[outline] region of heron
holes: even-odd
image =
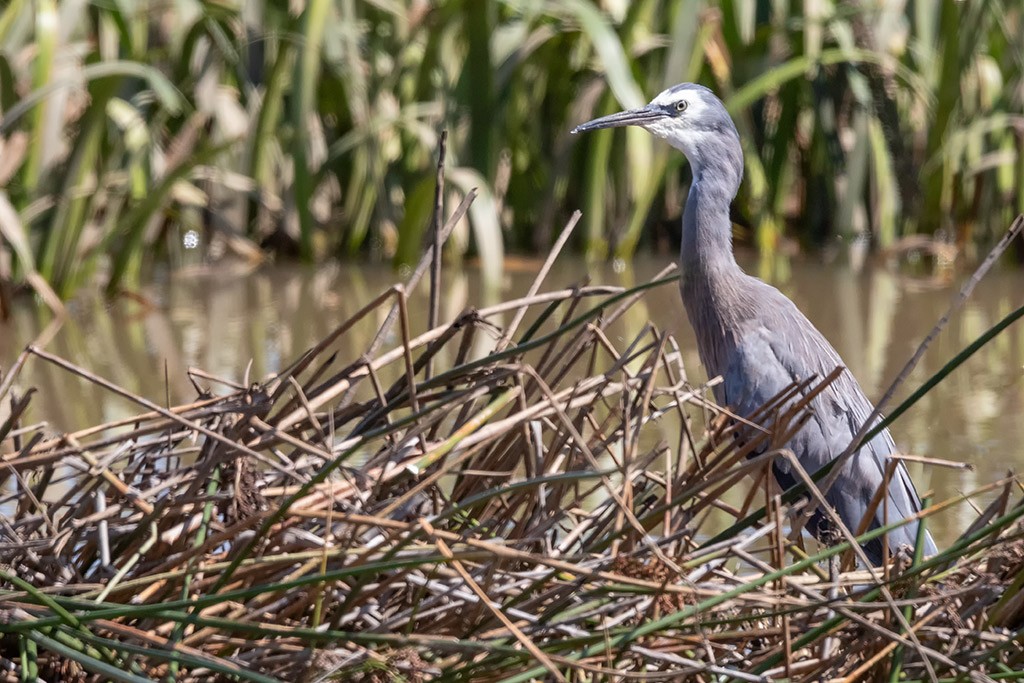
[[[841,366],[840,375],[810,401],[811,417],[783,447],[790,450],[807,473],[813,474],[844,453],[874,408],[834,348],[788,297],[772,286],[742,271],[733,253],[730,205],[741,185],[744,163],[739,132],[721,100],[707,87],[686,82],[661,92],[648,105],[598,118],[577,126],[572,133],[628,126],[641,127],[683,153],[689,162],[693,177],[683,212],[680,261],[682,302],[696,335],[698,355],[709,376],[723,378],[713,389],[716,401],[742,417],[748,416],[798,381],[825,377]],[[885,472],[897,450],[889,429],[883,429],[845,461],[824,498],[851,532],[859,530],[876,493],[885,483]],[[909,518],[922,509],[920,499],[903,461],[898,460],[881,505],[876,505],[868,530]],[[916,545],[918,522],[912,521],[886,534],[890,554]],[[799,481],[788,460],[775,457],[771,468],[783,490]],[[812,517],[811,531],[820,539],[836,533],[819,508]],[[883,561],[883,545],[878,537],[862,546],[868,559],[876,566]],[[923,551],[930,556],[937,552],[932,537],[926,532]]]

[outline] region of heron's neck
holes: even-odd
[[[683,215],[681,252],[680,259],[684,280],[707,281],[738,270],[732,247],[732,226],[729,214],[730,204],[736,190],[725,183],[708,180],[703,172],[698,171],[691,186]]]

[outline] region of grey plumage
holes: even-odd
[[[741,271],[733,255],[729,208],[742,180],[743,156],[738,133],[722,102],[707,88],[693,84],[681,84],[662,92],[646,106],[600,118],[577,127],[574,132],[638,124],[683,152],[690,162],[694,177],[684,210],[681,255],[683,303],[696,334],[699,355],[710,376],[722,375],[724,381],[715,387],[716,400],[746,417],[794,382],[827,375],[843,363],[836,351],[789,299],[773,287]],[[845,370],[811,402],[812,417],[786,446],[812,474],[843,453],[873,409],[853,375]],[[891,454],[898,452],[887,428],[848,459],[826,497],[850,531],[856,531],[883,477]],[[900,461],[888,488],[888,511],[879,506],[869,528],[879,527],[885,515],[890,523],[919,512],[921,503],[905,466]],[[889,549],[915,545],[918,525],[914,522],[888,534]],[[777,459],[773,470],[783,489],[796,483],[785,460]],[[883,556],[880,541],[865,544],[865,553],[877,565]],[[927,534],[925,554],[935,554],[936,546]],[[812,528],[824,526],[820,513]]]

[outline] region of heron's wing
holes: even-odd
[[[801,381],[814,373],[791,362],[792,351],[780,347],[779,339],[773,337],[772,331],[760,324],[744,330],[729,358],[723,374],[723,390],[725,403],[742,417],[749,418],[794,382]],[[805,426],[787,446],[798,456],[805,469],[812,473],[830,461],[832,449],[826,441],[822,421],[817,414],[812,416]],[[777,414],[789,410],[795,401],[791,400],[769,414],[763,414],[757,421],[763,425],[769,425]],[[790,468],[781,462],[779,467],[786,473]],[[781,345],[785,347],[785,339]]]
[[[723,371],[723,392],[726,403],[742,416],[749,416],[792,383],[814,376],[823,378],[843,363],[837,353],[791,302],[780,295],[779,305],[775,310],[779,324],[770,328],[759,322],[743,329]],[[805,469],[812,474],[842,453],[872,411],[872,406],[849,371],[845,370],[811,402],[812,415],[805,425],[785,446],[797,456]],[[846,523],[855,530],[877,488],[882,484],[886,467],[896,449],[889,431],[884,429],[847,462],[827,497]],[[887,490],[887,511],[881,506],[876,510],[875,525],[907,517],[920,510],[920,502],[908,472],[902,462],[897,465]],[[892,534],[891,541],[913,545],[917,525],[909,525]],[[777,461],[777,476],[795,483],[785,463]],[[797,398],[780,408],[787,411]],[[799,334],[786,334],[790,330],[799,330]],[[934,552],[933,544],[927,550]]]

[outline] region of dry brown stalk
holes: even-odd
[[[541,293],[542,270],[528,296],[462,315],[428,330],[410,330],[403,286],[382,293],[279,375],[256,380],[192,374],[226,392],[167,409],[40,348],[25,353],[23,363],[46,362],[140,407],[140,414],[66,435],[52,435],[46,425],[24,425],[28,410],[15,413],[3,442],[0,490],[0,661],[16,672],[30,641],[43,669],[98,681],[100,664],[145,678],[199,681],[221,676],[250,680],[316,680],[328,675],[356,681],[368,671],[387,671],[423,681],[457,675],[471,681],[510,678],[669,680],[725,678],[762,682],[783,674],[795,680],[855,677],[897,661],[909,678],[995,671],[1018,661],[1004,629],[1019,628],[1020,602],[1006,597],[1024,563],[1013,479],[982,488],[998,496],[969,528],[963,549],[921,567],[827,573],[825,556],[803,563],[796,531],[808,503],[781,504],[766,474],[784,441],[808,420],[807,402],[833,378],[803,378],[745,421],[708,399],[709,386],[690,386],[676,341],[644,321],[630,329],[624,314],[643,292],[588,286]],[[401,327],[394,349],[367,347],[359,357],[339,357],[337,339],[358,324],[390,317]],[[712,545],[706,540],[739,520],[761,500],[771,501],[769,518]],[[473,357],[482,334],[494,339],[491,356]],[[955,499],[930,506],[921,518],[955,505]],[[68,647],[80,654],[84,669],[66,657]],[[493,322],[511,311],[513,321],[504,329]],[[838,645],[821,657],[824,638]]]

